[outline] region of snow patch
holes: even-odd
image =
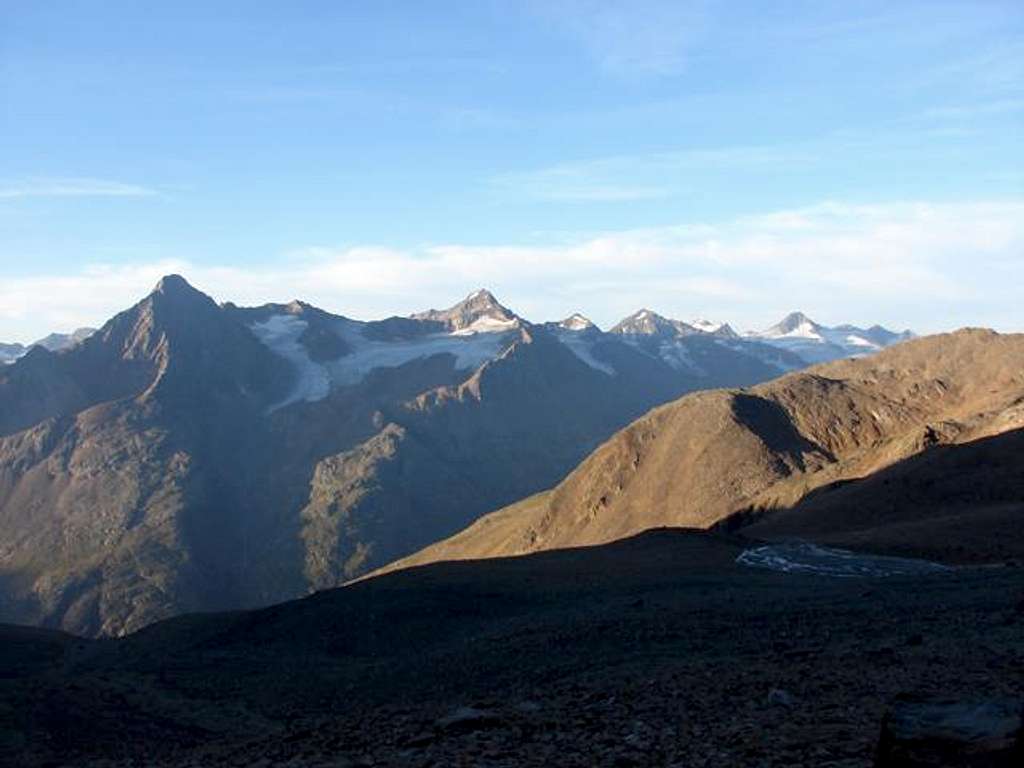
[[[791,330],[785,333],[774,333],[767,337],[775,339],[805,339],[819,341],[824,341],[823,337],[819,334],[812,323],[806,320],[801,322]]]
[[[385,342],[371,341],[363,336],[360,328],[349,328],[344,331],[343,336],[353,349],[352,353],[329,364],[332,379],[335,383],[347,385],[358,383],[374,370],[380,368],[394,368],[418,359],[423,359],[441,354],[450,354],[454,356],[456,369],[464,370],[478,367],[487,361],[497,358],[507,345],[505,332],[515,324],[513,323],[498,323],[497,332],[479,329],[466,334],[467,329],[448,334],[436,334],[409,340]]]
[[[579,331],[586,330],[594,325],[585,317],[578,313],[572,315],[561,323],[561,327],[568,330]]]
[[[516,319],[505,320],[488,316],[481,316],[469,325],[454,332],[450,335],[459,336],[467,336],[479,333],[498,333],[507,331],[516,327],[518,322]]]
[[[847,335],[844,340],[844,344],[853,347],[858,347],[870,349],[881,349],[878,345],[862,337],[854,335]]]
[[[273,315],[262,323],[254,323],[250,328],[260,341],[272,351],[292,363],[298,374],[296,384],[286,398],[272,407],[272,411],[298,401],[314,402],[326,397],[330,389],[330,378],[323,366],[311,360],[307,351],[299,339],[308,326],[307,322],[292,315]]]
[[[677,370],[686,370],[698,376],[706,376],[707,372],[692,359],[687,348],[683,344],[672,342],[665,342],[660,345],[659,350],[659,355],[663,361],[671,367]]]
[[[721,330],[725,326],[725,322],[715,322],[700,318],[697,318],[688,324],[692,327],[704,333],[715,333]]]
[[[590,367],[611,376],[616,376],[616,370],[610,365],[595,358],[592,349],[592,340],[573,332],[557,333],[558,340],[568,348],[573,354]]]

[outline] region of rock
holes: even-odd
[[[530,714],[539,712],[542,708],[538,702],[531,700],[525,700],[520,702],[516,705],[516,709],[521,712]]]
[[[413,736],[405,741],[405,746],[414,748],[418,748],[427,746],[434,742],[434,733],[422,732]]]
[[[950,766],[966,768],[1009,768],[1024,765],[1024,745],[1022,741],[1022,718],[1024,703],[1011,699],[996,699],[976,701],[959,701],[902,696],[895,700],[884,718],[874,768],[936,768]]]
[[[787,708],[793,708],[796,704],[796,698],[790,693],[783,689],[772,689],[768,695],[768,704],[772,706],[779,706]]]
[[[493,728],[502,725],[502,718],[496,713],[490,710],[484,710],[471,707],[460,707],[444,717],[438,719],[435,724],[438,728],[447,733],[468,733]]]

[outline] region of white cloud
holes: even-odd
[[[643,305],[681,319],[703,316],[729,321],[739,328],[767,326],[788,310],[801,309],[827,324],[876,322],[928,332],[984,322],[1005,330],[1024,330],[1024,315],[1018,293],[1024,281],[1024,200],[955,203],[909,202],[869,205],[834,202],[711,223],[607,233],[574,241],[535,245],[490,245],[439,244],[409,251],[381,247],[301,248],[270,266],[207,265],[178,260],[128,266],[91,266],[75,274],[11,278],[0,282],[0,341],[29,341],[51,331],[98,324],[147,293],[163,273],[178,272],[217,299],[247,305],[300,298],[339,314],[368,319],[449,305],[480,286],[489,287],[510,306],[532,320],[556,319],[580,309],[605,327]]]
[[[79,177],[33,177],[19,180],[0,180],[0,199],[9,199],[39,197],[133,197],[152,196],[158,194],[155,190],[140,185],[102,179]]]

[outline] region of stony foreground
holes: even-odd
[[[9,631],[4,635],[0,685],[0,763],[13,765],[438,766],[871,766],[886,705],[900,693],[1024,699],[1024,570],[1016,567],[965,569],[938,576],[850,579],[772,573],[737,566],[734,542],[685,532],[659,531],[610,546],[498,561],[431,566],[316,595],[310,599],[251,613],[186,617],[158,625],[126,639],[89,644],[65,636]]]

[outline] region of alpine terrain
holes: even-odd
[[[482,514],[553,486],[605,438],[652,407],[699,388],[749,386],[806,365],[805,357],[761,340],[741,338],[724,326],[699,328],[642,311],[605,333],[579,314],[560,322],[531,324],[482,289],[450,308],[368,322],[337,316],[301,302],[248,308],[216,303],[178,276],[168,276],[147,297],[74,343],[39,342],[0,372],[0,619],[95,634],[121,634],[177,613],[263,605],[340,584],[457,532]]]
[[[458,534],[389,568],[450,559],[474,559],[609,542],[655,527],[723,528],[763,539],[798,537],[869,550],[907,552],[954,561],[991,561],[1024,556],[1020,524],[1024,510],[1024,335],[1000,335],[990,331],[971,329],[911,341],[866,358],[824,364],[750,388],[693,393],[649,413],[609,439],[557,486],[487,516]]]

